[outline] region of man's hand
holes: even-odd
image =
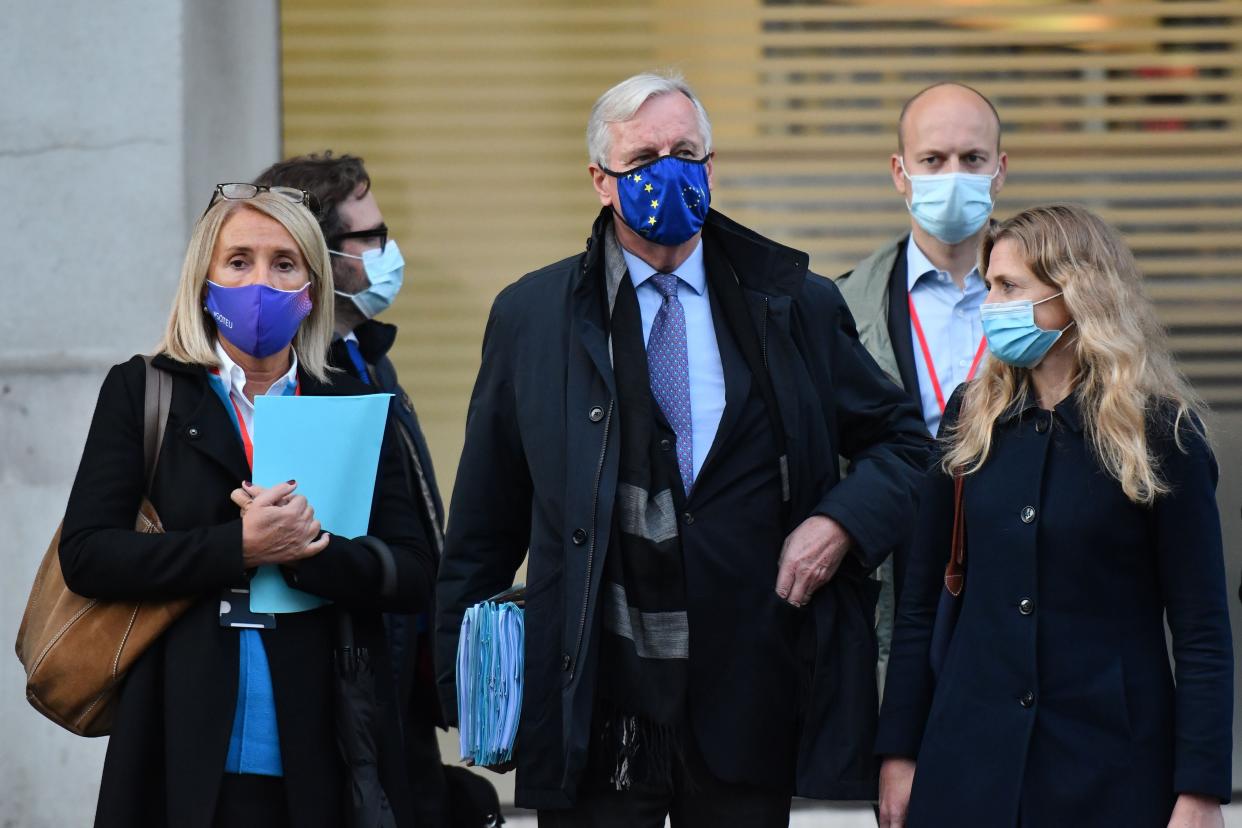
[[[1178,796],[1168,824],[1169,828],[1225,828],[1220,802],[1214,797],[1183,793]]]
[[[788,536],[782,548],[775,591],[783,599],[796,606],[804,606],[815,592],[833,577],[852,543],[850,536],[838,523],[823,515],[815,515],[808,518]]]
[[[916,765],[913,760],[899,757],[889,757],[884,759],[881,766],[879,782],[879,828],[904,828]]]

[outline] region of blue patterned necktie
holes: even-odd
[[[663,297],[663,302],[653,322],[647,345],[647,357],[652,394],[677,437],[676,445],[678,464],[685,491],[689,495],[694,479],[693,456],[693,442],[686,323],[684,309],[677,297],[678,279],[674,274],[656,273],[649,279]]]

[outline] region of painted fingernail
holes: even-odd
[[[291,479],[286,482],[289,484],[294,484],[297,482],[293,479]]]
[[[249,488],[253,485],[252,484],[249,480],[245,480],[242,484],[244,488]]]

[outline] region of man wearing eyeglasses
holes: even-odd
[[[332,366],[355,376],[379,390],[393,394],[392,415],[399,427],[413,495],[426,533],[438,554],[442,549],[444,512],[428,447],[409,395],[402,388],[388,353],[395,340],[398,328],[375,319],[391,305],[403,283],[404,261],[396,241],[391,239],[361,158],[327,152],[292,158],[272,165],[257,177],[254,184],[303,190],[309,193],[332,259],[335,288],[335,338],[329,354]],[[420,825],[449,825],[449,792],[434,729],[443,722],[434,686],[428,614],[385,616],[397,684],[411,784]]]

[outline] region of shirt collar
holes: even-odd
[[[245,370],[231,358],[217,338],[215,345],[215,350],[220,366],[220,375],[228,385],[230,392],[234,392],[244,399],[244,388],[246,381]],[[296,352],[291,348],[291,365],[289,371],[275,381],[266,393],[270,395],[282,395],[288,385],[296,382],[298,364]]]
[[[925,277],[934,276],[945,282],[950,282],[952,278],[950,274],[937,268],[917,245],[913,234],[909,235],[907,242],[906,254],[907,262],[907,291],[913,291],[917,283]],[[968,287],[973,278],[980,279],[977,266],[969,271],[964,282]]]
[[[706,288],[706,277],[703,256],[702,238],[700,238],[695,248],[688,258],[675,271],[679,280],[685,283],[701,296]],[[659,271],[637,256],[621,247],[630,277],[636,289]]]

